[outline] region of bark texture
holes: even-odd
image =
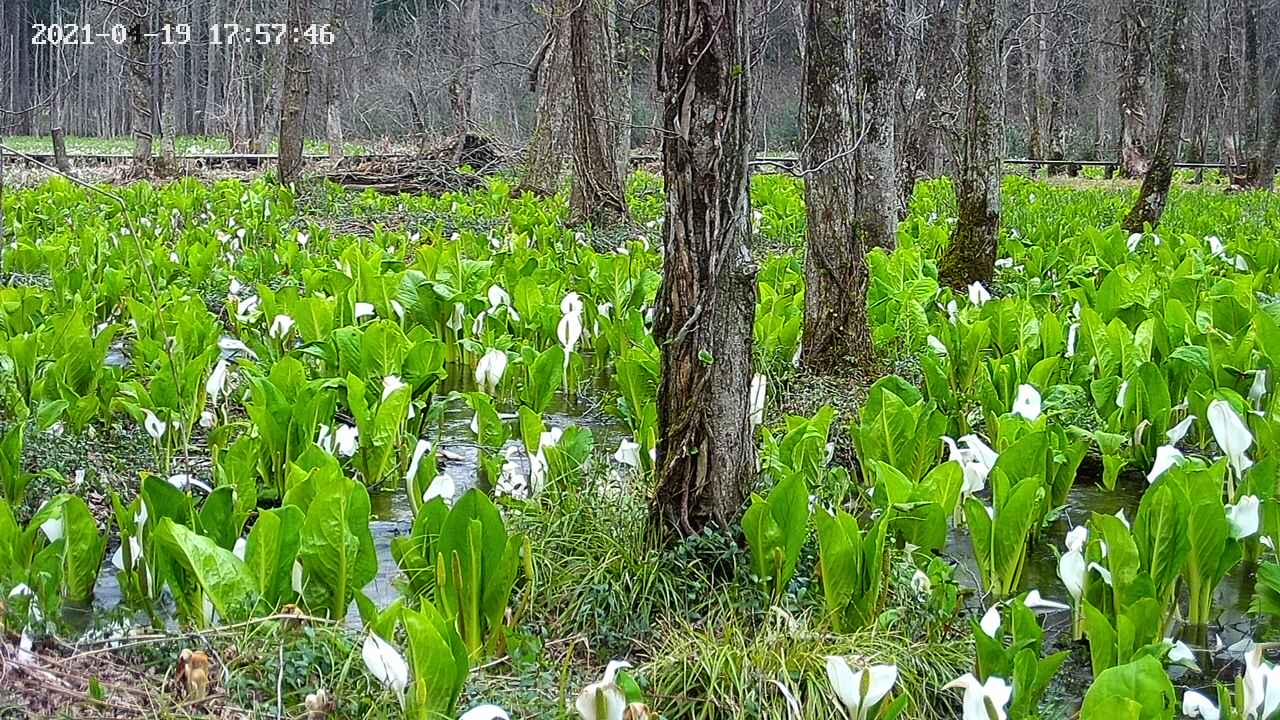
[[[725,526],[737,519],[755,475],[756,450],[749,408],[757,272],[748,245],[750,232],[748,155],[750,144],[748,22],[745,0],[660,0],[658,77],[663,119],[663,172],[666,191],[663,280],[658,295],[654,334],[662,355],[662,372],[658,392],[659,437],[657,458],[659,480],[652,506],[652,522],[660,529],[688,537],[711,525]]]
[[[966,84],[963,112],[964,131],[955,184],[957,197],[958,219],[948,247],[939,264],[939,279],[942,284],[960,289],[974,282],[989,282],[994,272],[1001,208],[1002,155],[1001,151],[1003,95],[999,73],[1000,50],[999,29],[996,14],[997,0],[964,0]]]
[[[569,53],[568,4],[567,0],[553,0],[545,6],[547,34],[531,66],[531,83],[539,93],[534,127],[526,150],[521,187],[542,195],[554,194],[564,178],[564,154],[571,145],[572,132],[566,84],[570,71]]]
[[[309,89],[309,44],[303,37],[295,36],[288,43],[284,67],[283,96],[280,104],[279,137],[279,177],[282,184],[292,183],[298,178],[303,164],[303,139],[305,115]],[[306,23],[310,13],[309,0],[289,0],[288,11],[290,27],[299,27]]]
[[[461,163],[466,146],[466,139],[470,129],[473,100],[474,82],[478,69],[477,51],[479,28],[480,0],[459,0],[458,15],[455,28],[456,41],[458,45],[458,65],[449,85],[450,106],[453,118],[455,136],[454,163]]]
[[[936,142],[937,128],[941,123],[941,109],[944,102],[944,89],[949,81],[954,64],[952,60],[952,49],[955,38],[959,0],[930,0],[928,7],[929,13],[922,43],[924,48],[920,55],[916,96],[907,107],[900,128],[900,141],[898,178],[900,185],[899,218],[905,218],[916,182],[925,177],[930,155]]]
[[[857,152],[857,163],[859,192],[857,198],[858,218],[869,247],[894,248],[896,244],[899,204],[895,151],[895,65],[893,33],[895,4],[893,0],[858,0],[857,5],[858,122],[856,126],[862,136]]]
[[[344,54],[347,50],[346,42],[347,34],[344,27],[349,11],[349,0],[332,0],[330,19],[330,26],[334,33],[334,42],[326,49],[325,88],[325,123],[329,157],[336,160],[342,157],[344,150],[344,137],[341,110],[341,97],[342,67],[344,63]]]
[[[1120,157],[1119,166],[1121,177],[1139,177],[1145,174],[1149,166],[1148,153],[1146,145],[1147,125],[1148,84],[1151,44],[1150,13],[1149,0],[1125,0],[1121,9],[1121,42],[1123,49],[1118,98],[1121,118]]]
[[[130,24],[128,38],[129,90],[131,126],[134,144],[132,161],[134,172],[141,173],[146,171],[153,153],[153,142],[152,85],[150,81],[150,39],[145,36],[150,32],[151,20],[149,3],[144,0],[136,0],[129,5]]]
[[[627,207],[618,154],[621,149],[618,128],[615,71],[615,34],[611,28],[612,0],[576,0],[576,4],[569,15],[571,71],[573,90],[573,187],[570,203],[575,221],[601,223],[627,216]]]
[[[1189,0],[1172,0],[1165,53],[1165,71],[1164,75],[1165,103],[1150,167],[1144,176],[1137,200],[1124,220],[1124,227],[1130,232],[1141,232],[1146,224],[1155,227],[1159,222],[1168,198],[1185,107],[1189,81],[1189,56],[1186,45],[1186,31]]]

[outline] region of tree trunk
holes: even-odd
[[[1259,157],[1251,174],[1252,186],[1261,189],[1271,189],[1275,182],[1277,164],[1280,160],[1280,89],[1278,89],[1272,98],[1269,133],[1266,139]]]
[[[131,22],[128,35],[129,88],[131,129],[134,139],[134,147],[132,158],[134,172],[140,174],[145,173],[152,157],[153,123],[150,72],[150,39],[145,36],[151,32],[151,10],[147,1],[143,0],[131,4],[127,14]]]
[[[866,312],[868,270],[865,259],[868,249],[877,245],[892,246],[896,231],[898,192],[894,178],[892,85],[887,76],[892,62],[884,0],[861,1],[856,19],[851,0],[806,0],[802,113],[804,145],[801,158],[805,174],[806,239],[805,270],[805,317],[802,358],[805,365],[820,370],[832,369],[849,360],[863,367],[872,360],[873,350]],[[856,62],[853,41],[857,21],[859,42]]]
[[[207,45],[206,60],[206,83],[202,121],[205,135],[211,137],[218,134],[220,115],[217,110],[219,100],[222,94],[220,90],[220,76],[218,71],[224,61],[222,53],[226,50],[225,46],[216,46],[211,43]],[[222,23],[222,0],[209,0],[208,19],[210,23]]]
[[[569,103],[566,97],[565,81],[571,72],[569,57],[568,3],[564,0],[553,0],[544,7],[547,18],[547,34],[542,47],[531,65],[531,82],[539,94],[534,127],[526,150],[523,176],[519,187],[541,195],[551,195],[557,191],[563,179],[565,150],[573,143]]]
[[[309,43],[303,38],[295,36],[288,40],[283,83],[283,95],[280,112],[279,153],[279,176],[281,184],[291,184],[298,178],[303,162],[303,140],[305,113],[308,98],[310,69],[309,62]],[[308,0],[288,0],[288,15],[290,27],[300,27],[309,20],[310,10]]]
[[[663,279],[658,295],[654,335],[662,354],[662,370],[658,393],[658,452],[659,484],[653,500],[652,519],[655,526],[688,537],[712,525],[725,526],[737,519],[756,472],[756,448],[749,404],[756,297],[756,268],[749,249],[750,219],[748,156],[750,145],[748,22],[745,0],[705,0],[695,3],[659,0],[659,52],[657,74],[663,114],[662,155],[666,196],[665,207]]]
[[[1148,0],[1126,0],[1121,12],[1121,43],[1124,49],[1120,74],[1119,104],[1121,119],[1121,129],[1119,171],[1122,177],[1140,177],[1146,173],[1150,164],[1146,146],[1146,115],[1149,60],[1151,49],[1150,13],[1148,8],[1139,7]]]
[[[613,0],[573,0],[576,4],[569,16],[571,71],[574,103],[573,116],[573,156],[574,178],[570,205],[576,222],[598,223],[627,216],[626,198],[617,156],[619,145],[616,128],[614,85],[610,80],[615,68],[613,34],[609,28],[611,8],[605,6]]]
[[[455,141],[453,160],[455,164],[461,163],[471,122],[474,78],[477,73],[477,53],[480,0],[458,0],[459,4],[455,33],[458,45],[458,65],[449,87],[450,104],[454,123]]]
[[[1000,31],[996,12],[997,0],[964,0],[966,24],[965,51],[966,93],[963,106],[964,130],[956,187],[958,218],[947,249],[939,264],[939,279],[942,284],[960,289],[974,282],[988,282],[994,273],[1001,207],[1003,101],[1000,77]]]
[[[340,159],[344,152],[344,141],[341,106],[341,68],[344,63],[344,53],[347,52],[346,33],[344,26],[349,10],[348,0],[333,0],[330,25],[334,35],[334,42],[326,49],[325,100],[326,136],[329,157],[335,160]]]
[[[925,176],[930,153],[936,140],[934,128],[940,121],[939,115],[943,100],[943,89],[948,81],[952,64],[951,54],[955,31],[955,17],[958,7],[958,0],[933,0],[923,37],[927,39],[927,45],[920,57],[921,68],[917,74],[921,77],[917,92],[922,106],[918,117],[908,118],[902,127],[903,132],[898,175],[900,181],[899,218],[905,218],[916,182]]]
[[[863,134],[857,152],[858,186],[858,221],[865,236],[868,248],[877,247],[891,249],[895,248],[900,202],[896,175],[895,138],[895,61],[893,36],[895,0],[859,0],[857,21],[859,102],[858,126]]]
[[[64,174],[70,174],[72,169],[66,149],[65,136],[63,128],[59,126],[51,128],[51,139],[54,151],[55,167]]]
[[[1158,224],[1167,201],[1173,173],[1189,82],[1188,71],[1189,58],[1186,46],[1186,31],[1189,0],[1173,0],[1170,15],[1164,77],[1165,102],[1150,168],[1144,177],[1138,197],[1124,222],[1125,229],[1130,233],[1141,232],[1148,223],[1153,228]]]
[[[176,149],[175,106],[176,102],[175,75],[179,70],[179,51],[177,45],[167,46],[161,45],[160,52],[163,58],[167,56],[167,61],[162,60],[159,69],[161,76],[161,109],[160,114],[161,136],[161,161],[165,173],[173,173],[176,169]],[[159,0],[163,5],[161,17],[163,25],[172,27],[174,23],[171,6],[173,0]]]
[[[616,149],[615,156],[624,185],[629,174],[632,143],[632,120],[633,108],[631,63],[633,36],[627,0],[612,0],[613,8],[611,30],[615,43],[613,70],[609,75],[612,86],[611,98],[613,107],[611,129],[616,138]]]

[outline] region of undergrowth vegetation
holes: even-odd
[[[6,645],[25,668],[102,643],[132,672],[167,673],[184,647],[175,694],[192,708],[280,706],[284,715],[436,718],[494,702],[519,717],[614,717],[610,698],[624,697],[634,717],[948,717],[989,706],[1016,718],[1123,707],[1147,719],[1171,714],[1169,667],[1230,664],[1206,641],[1212,628],[1256,674],[1266,663],[1240,651],[1240,614],[1221,594],[1257,567],[1248,633],[1280,611],[1277,409],[1272,373],[1280,358],[1280,207],[1271,194],[1176,188],[1160,229],[1129,235],[1118,226],[1132,199],[1126,190],[1069,188],[1009,176],[996,282],[958,292],[938,286],[936,262],[954,224],[954,200],[945,179],[919,185],[894,251],[872,253],[869,316],[885,376],[859,386],[855,411],[838,397],[798,398],[809,379],[797,366],[803,322],[803,193],[795,178],[753,178],[759,292],[755,332],[761,480],[739,524],[666,546],[649,531],[660,356],[649,330],[660,268],[661,182],[642,172],[629,181],[634,226],[569,229],[565,197],[514,196],[502,177],[475,192],[393,197],[317,185],[296,196],[264,180],[86,190],[59,180],[5,198],[4,288],[0,288],[0,577]],[[64,714],[106,714],[112,703],[142,703],[91,665],[65,684]],[[1206,689],[1210,675],[1174,670],[1179,683]],[[1084,512],[1084,492],[1097,495],[1107,512]],[[389,597],[371,592],[379,578],[396,579]],[[1088,695],[1068,677],[1093,675]],[[127,639],[158,635],[140,649]]]

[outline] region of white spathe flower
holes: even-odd
[[[565,352],[565,364],[567,368],[569,358],[581,337],[582,331],[582,317],[581,304],[578,300],[576,304],[563,302],[561,305],[562,309],[566,307],[577,308],[564,313],[557,327],[557,337]],[[569,295],[577,296],[573,292]],[[566,296],[566,301],[570,298]]]
[[[1194,424],[1196,417],[1192,415],[1187,417],[1171,428],[1166,432],[1166,437],[1170,445],[1177,445],[1186,435]]]
[[[1126,380],[1121,382],[1117,392],[1115,403],[1117,407],[1123,409],[1126,403],[1129,382]]]
[[[928,346],[932,351],[941,356],[948,356],[948,351],[944,344],[935,336],[931,334],[927,337],[926,342]]]
[[[1239,540],[1249,537],[1257,533],[1259,526],[1259,519],[1260,501],[1256,496],[1247,495],[1240,498],[1236,504],[1226,506],[1226,515],[1231,534],[1234,539]]]
[[[203,410],[199,418],[199,424],[201,428],[209,429],[213,427],[216,421],[216,417],[213,412],[207,410]]]
[[[240,340],[227,336],[222,336],[218,341],[218,346],[222,354],[226,358],[231,358],[239,354],[243,354],[257,360],[257,355],[246,345]]]
[[[616,675],[619,670],[632,667],[629,662],[616,660],[609,663],[601,680],[586,686],[580,693],[575,702],[575,707],[582,720],[622,720],[627,705],[624,691],[616,682]],[[603,705],[604,714],[600,715],[597,710]]]
[[[362,657],[368,670],[380,683],[402,695],[409,684],[409,668],[404,658],[396,648],[375,634],[371,632],[365,639],[362,649]]]
[[[911,578],[910,583],[913,590],[920,595],[928,595],[931,591],[931,581],[928,575],[921,570],[916,569]]]
[[[424,492],[422,500],[426,503],[437,497],[442,498],[447,501],[453,500],[457,493],[457,485],[453,478],[447,474],[441,473],[434,478]]]
[[[970,303],[975,306],[981,306],[992,299],[992,297],[989,292],[981,282],[974,282],[968,288],[968,298]]]
[[[334,436],[334,448],[337,454],[347,457],[354,455],[359,446],[358,428],[350,425],[343,424],[338,427]]]
[[[475,369],[475,380],[478,387],[491,396],[496,393],[496,388],[504,373],[508,363],[508,355],[503,351],[492,347],[482,356]]]
[[[159,420],[155,414],[150,409],[144,409],[144,427],[148,435],[154,440],[159,440],[164,436],[167,426],[164,422]]]
[[[1254,379],[1250,387],[1248,394],[1248,398],[1252,406],[1256,409],[1261,409],[1262,400],[1266,394],[1267,386],[1267,373],[1266,369],[1258,369],[1254,371]]]
[[[859,664],[859,669],[854,670],[843,656],[827,656],[826,661],[827,676],[835,693],[851,718],[855,720],[865,720],[870,710],[884,699],[892,689],[897,680],[898,670],[895,665],[865,665],[862,658],[855,658],[855,664]]]
[[[268,330],[268,335],[272,338],[278,340],[284,339],[294,325],[294,320],[289,316],[285,314],[277,314],[274,318]]]
[[[228,365],[225,360],[219,359],[206,384],[206,391],[211,401],[216,403],[226,388],[228,373]]]
[[[1189,667],[1198,668],[1193,651],[1185,642],[1168,637],[1163,640],[1169,647],[1167,658],[1171,663],[1182,665]]]
[[[1143,238],[1143,233],[1132,233],[1127,240],[1127,246],[1130,253],[1135,252],[1140,243]]]
[[[983,632],[989,636],[994,638],[1001,625],[1002,621],[1000,614],[996,606],[992,606],[984,614],[979,623],[979,625]]]
[[[1226,401],[1216,399],[1208,405],[1207,418],[1217,444],[1227,456],[1229,463],[1238,478],[1254,463],[1249,457],[1248,452],[1253,443],[1253,437],[1243,420]]]
[[[41,524],[40,529],[50,543],[56,542],[64,537],[64,517],[60,508],[57,513]],[[45,507],[49,503],[46,499],[37,511],[37,513]]]
[[[997,454],[976,435],[966,435],[960,439],[959,444],[952,438],[945,436],[942,439],[949,449],[948,460],[958,462],[962,467],[964,478],[961,490],[962,494],[966,496],[979,492],[985,488],[985,481],[998,458]]]
[[[641,465],[640,450],[640,445],[632,440],[624,439],[620,441],[617,451],[614,455],[615,462],[634,468],[639,468]]]
[[[1280,669],[1262,661],[1262,647],[1253,644],[1245,655],[1246,665],[1242,694],[1243,716],[1247,718],[1270,718],[1275,711],[1280,708]]]
[[[416,476],[422,459],[432,448],[432,443],[425,439],[419,439],[416,444],[414,452],[411,458],[411,462],[406,474],[406,487],[409,487]]]
[[[1067,533],[1065,540],[1065,546],[1072,551],[1083,551],[1084,546],[1087,541],[1089,533],[1087,526],[1080,525],[1075,527]]]
[[[1012,687],[1003,679],[995,676],[989,677],[985,683],[980,682],[973,674],[967,673],[944,686],[943,689],[961,688],[964,690],[962,720],[1007,720],[1005,707],[1012,696]]]
[[[383,387],[381,398],[382,401],[386,401],[393,392],[408,386],[397,376],[393,375],[389,375],[384,377],[382,381]]]
[[[1065,357],[1069,358],[1074,356],[1077,344],[1078,332],[1080,326],[1079,323],[1072,323],[1069,328],[1065,352]]]
[[[130,536],[128,539],[130,554],[129,552],[129,566],[126,568],[126,561],[123,543],[115,550],[111,558],[111,563],[117,570],[124,571],[129,571],[136,567],[142,556],[142,545],[140,541],[137,537]]]
[[[511,297],[503,288],[495,284],[491,284],[487,291],[487,298],[489,302],[490,309],[496,309],[501,306],[510,305],[511,301]]]
[[[749,410],[751,426],[754,428],[762,424],[767,396],[767,380],[764,375],[757,373],[752,376],[749,394]]]
[[[1020,416],[1031,422],[1037,421],[1041,414],[1041,396],[1037,389],[1028,384],[1021,384],[1018,389],[1018,394],[1013,404],[1012,413]]]
[[[233,547],[233,555],[234,555],[243,562],[245,558],[247,547],[247,540],[243,537],[239,537],[236,541]]]
[[[497,705],[489,704],[482,704],[468,710],[461,715],[458,720],[510,720],[509,716],[505,710]]]
[[[260,301],[256,294],[242,300],[237,299],[236,306],[236,316],[238,321],[242,323],[250,322],[256,315],[259,309]]]
[[[202,481],[187,473],[178,473],[169,476],[167,480],[170,485],[179,490],[184,491],[193,487],[198,489],[207,494],[212,492],[213,488]]]
[[[1025,606],[1034,610],[1040,609],[1045,610],[1065,610],[1070,609],[1069,605],[1043,598],[1038,589],[1034,589],[1026,594],[1024,601]]]
[[[1110,570],[1096,562],[1090,562],[1087,569],[1097,572],[1107,585],[1112,585],[1112,576]]]
[[[1152,467],[1147,476],[1148,482],[1152,483],[1170,469],[1183,461],[1184,457],[1182,452],[1172,445],[1165,445],[1157,448],[1156,457]]]
[[[300,561],[295,559],[291,568],[291,588],[296,593],[301,594],[303,590],[303,567]]]
[[[465,305],[460,302],[455,302],[452,313],[449,320],[445,325],[455,332],[461,331],[466,311]]]
[[[1078,603],[1083,592],[1087,571],[1086,562],[1082,552],[1077,549],[1072,549],[1062,555],[1059,559],[1057,572],[1072,599]]]
[[[376,315],[376,310],[373,304],[366,302],[355,302],[353,309],[353,320],[357,320],[364,317],[371,317]]]
[[[1208,698],[1202,694],[1193,690],[1186,690],[1183,697],[1182,708],[1182,714],[1187,717],[1194,718],[1203,718],[1203,720],[1219,720],[1220,716],[1219,708]]]

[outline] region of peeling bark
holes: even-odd
[[[651,521],[660,530],[688,537],[709,526],[726,526],[737,519],[755,475],[756,450],[749,409],[757,271],[748,246],[750,232],[748,155],[750,146],[748,20],[745,0],[703,0],[693,3],[659,0],[659,52],[657,72],[662,105],[663,171],[666,190],[663,279],[658,295],[654,335],[663,356],[658,395],[659,436],[657,458],[659,481],[653,500]]]

